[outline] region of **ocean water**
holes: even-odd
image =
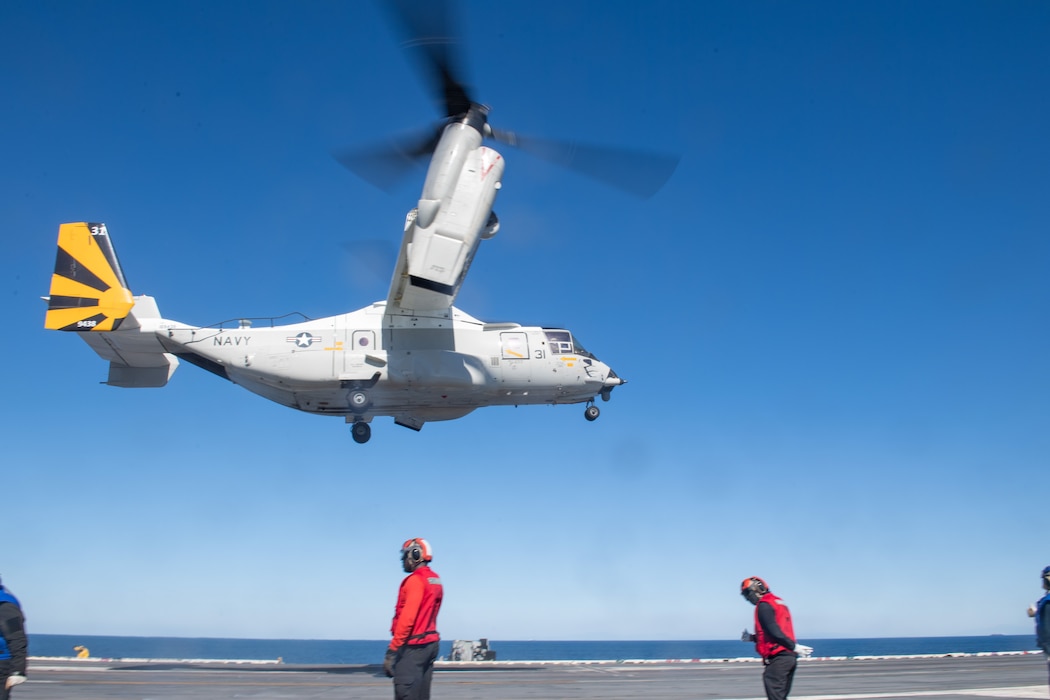
[[[92,658],[281,660],[286,663],[305,664],[381,664],[387,640],[290,640],[142,637],[30,634],[30,656],[75,657],[74,646],[86,646]],[[676,641],[515,641],[489,640],[489,648],[495,651],[499,661],[715,659],[755,657],[753,645],[736,640]],[[987,636],[832,639],[801,639],[813,648],[815,656],[868,656],[1030,651],[1035,649],[1034,635],[991,635]],[[447,658],[453,640],[442,640],[440,653]]]

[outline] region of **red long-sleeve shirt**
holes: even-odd
[[[427,566],[421,566],[402,580],[391,628],[392,639],[389,648],[396,651],[406,644],[420,645],[429,643],[440,639],[435,625],[443,598],[443,587],[439,576]]]

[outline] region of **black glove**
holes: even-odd
[[[388,649],[384,657],[383,668],[385,675],[389,678],[394,678],[394,666],[397,658],[398,652],[392,649]]]

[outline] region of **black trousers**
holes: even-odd
[[[791,689],[797,664],[797,655],[787,652],[764,660],[763,682],[768,700],[786,700]]]
[[[394,666],[394,682],[395,700],[429,700],[434,661],[438,657],[439,641],[423,645],[405,645],[400,651]]]
[[[0,700],[8,700],[10,696],[10,691],[6,690],[5,687],[6,681],[12,670],[10,660],[5,659],[0,661]]]

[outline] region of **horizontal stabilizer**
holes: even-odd
[[[131,367],[113,362],[110,363],[107,385],[128,388],[155,388],[165,386],[179,363],[176,358],[172,357],[166,365],[157,367]]]
[[[157,338],[155,331],[157,324],[163,322],[155,300],[151,296],[141,295],[133,298],[133,308],[121,325],[120,330],[108,333],[85,333],[80,336],[102,358],[110,361],[107,385],[130,388],[164,387],[179,364],[178,358],[166,351]]]

